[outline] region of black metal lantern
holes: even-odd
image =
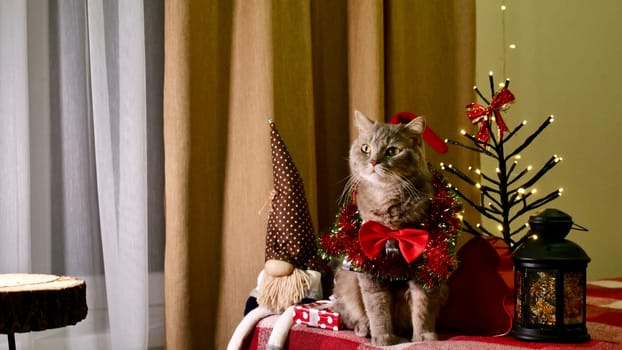
[[[518,339],[539,342],[557,342],[576,343],[590,340],[586,325],[586,269],[590,259],[584,250],[578,245],[565,239],[573,225],[572,217],[556,209],[546,209],[529,218],[532,236],[514,250],[513,254],[515,281],[515,309],[513,326],[511,334]]]

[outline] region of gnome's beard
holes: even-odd
[[[287,307],[297,304],[304,298],[310,287],[311,279],[309,275],[303,270],[295,268],[291,275],[282,277],[273,277],[265,273],[258,287],[258,291],[257,300],[259,305],[264,305],[272,311],[278,313],[284,312]]]

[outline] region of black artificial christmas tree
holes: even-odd
[[[451,165],[441,164],[442,169],[454,175],[466,185],[477,187],[480,197],[476,199],[467,197],[459,186],[452,186],[455,192],[459,194],[463,200],[485,217],[497,223],[500,235],[480,224],[474,225],[466,220],[462,222],[464,232],[475,234],[502,238],[513,249],[530,236],[522,231],[527,227],[525,222],[518,220],[525,214],[548,203],[561,195],[563,188],[558,189],[544,196],[537,197],[535,189],[529,189],[562,160],[554,154],[535,174],[531,166],[518,170],[518,160],[521,152],[553,122],[554,118],[551,114],[536,130],[517,146],[511,149],[508,143],[525,125],[525,120],[511,130],[507,127],[502,115],[516,99],[508,88],[509,80],[496,91],[492,72],[489,77],[492,100],[486,99],[478,88],[474,87],[475,91],[487,106],[476,103],[472,103],[467,106],[467,117],[479,128],[476,136],[460,131],[471,143],[463,143],[452,140],[445,140],[449,144],[456,145],[473,151],[494,159],[498,163],[493,176],[470,166],[466,172]]]

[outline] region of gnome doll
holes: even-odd
[[[274,314],[281,314],[274,327],[269,339],[267,349],[275,350],[283,348],[293,322],[293,309],[296,304],[322,299],[321,274],[318,270],[320,261],[317,251],[316,239],[304,191],[302,180],[286,147],[272,120],[270,122],[274,189],[271,198],[271,208],[268,222],[265,249],[265,265],[259,275],[257,288],[252,292],[246,306],[246,315],[235,330],[226,349],[231,350],[240,349],[244,340],[262,318]]]

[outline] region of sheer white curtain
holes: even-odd
[[[163,194],[162,131],[163,1],[113,0],[0,0],[0,273],[49,273],[77,276],[87,280],[88,318],[72,327],[17,336],[18,348],[143,349],[162,346]]]

